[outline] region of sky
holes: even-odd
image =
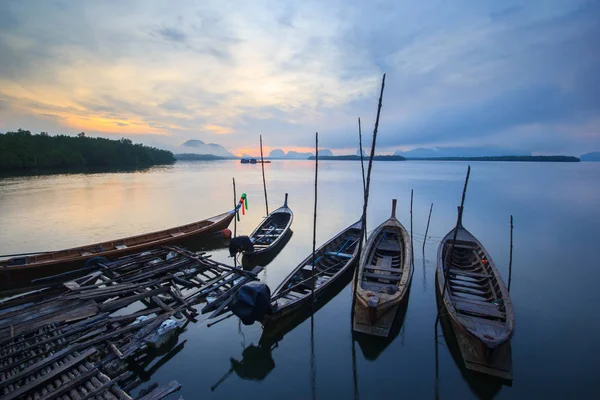
[[[318,131],[320,147],[332,149],[335,154],[354,153],[358,146],[357,117],[361,117],[365,144],[371,140],[382,74],[387,74],[377,146],[378,154],[422,147],[491,147],[519,153],[576,155],[600,149],[600,2],[572,0],[480,1],[311,1],[117,1],[4,0],[0,2],[0,132],[22,128],[37,132],[73,134],[83,131],[89,136],[126,137],[146,144],[173,148],[190,139],[221,144],[236,154],[257,154],[260,134],[267,149],[314,151],[314,133]]]

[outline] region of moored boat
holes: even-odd
[[[106,258],[115,258],[143,251],[155,247],[179,243],[221,231],[227,227],[235,216],[235,209],[201,221],[154,232],[62,250],[21,257],[16,257],[0,261],[0,287],[15,284],[26,284],[37,278],[45,277],[75,270],[83,267],[93,259]],[[236,208],[240,207],[240,202]]]
[[[356,299],[354,308],[353,331],[378,336],[388,337],[393,324],[399,305],[408,293],[413,274],[411,241],[410,236],[404,227],[395,217],[396,199],[392,200],[392,216],[380,225],[370,236],[361,257],[357,279],[355,295]]]
[[[450,231],[442,240],[438,248],[437,263],[437,289],[442,305],[446,310],[457,340],[466,368],[475,371],[510,380],[512,379],[512,362],[510,342],[514,327],[514,313],[508,291],[493,261],[485,248],[462,224],[462,212],[459,206],[459,216],[456,228]]]
[[[340,280],[345,274],[353,272],[358,256],[358,246],[361,235],[361,221],[358,221],[335,236],[315,251],[314,284],[314,296],[316,301],[333,287],[336,281]],[[312,265],[313,255],[311,254],[299,264],[277,288],[273,293],[271,297],[272,312],[263,317],[262,324],[266,326],[275,322],[312,303],[312,294],[313,270]]]
[[[289,233],[293,220],[293,212],[288,206],[288,195],[286,192],[285,197],[284,205],[276,210],[272,211],[250,235],[249,238],[252,244],[252,250],[242,252],[245,256],[256,257],[263,255],[275,249],[281,243],[283,238]]]

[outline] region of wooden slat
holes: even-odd
[[[372,273],[363,272],[363,277],[366,278],[379,279],[383,279],[391,281],[397,281],[401,280],[402,276],[393,275],[385,274],[387,275],[382,274]]]
[[[96,352],[96,348],[90,348],[83,352],[73,359],[65,363],[61,366],[50,371],[46,374],[41,376],[25,385],[22,386],[12,392],[1,400],[12,400],[17,398],[21,396],[27,392],[31,390],[69,369],[83,361],[88,357]]]
[[[176,381],[171,381],[167,386],[159,387],[153,390],[153,391],[136,400],[159,400],[167,396],[172,393],[177,391],[181,388],[181,384]]]
[[[376,271],[382,271],[396,273],[400,273],[402,272],[401,269],[397,268],[392,268],[382,267],[370,265],[365,265],[365,267],[363,268]]]
[[[464,271],[453,268],[451,268],[449,272],[456,275],[461,275],[470,277],[483,278],[491,278],[492,276],[488,274],[472,272],[468,271]]]
[[[473,302],[468,302],[458,301],[454,300],[453,304],[456,310],[464,312],[472,313],[477,314],[484,316],[489,316],[499,318],[505,318],[505,314],[503,313],[494,306],[490,305],[486,306],[482,304],[476,304]]]

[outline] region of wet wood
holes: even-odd
[[[177,381],[171,381],[168,385],[154,389],[153,391],[136,400],[159,400],[169,395],[170,394],[180,390],[181,386]]]

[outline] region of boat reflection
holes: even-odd
[[[399,306],[388,337],[383,337],[365,334],[353,331],[352,335],[354,340],[358,343],[364,357],[366,359],[370,361],[375,361],[396,338],[402,330],[410,296],[410,288],[404,300]]]
[[[254,267],[259,266],[265,267],[271,263],[280,253],[290,240],[293,235],[293,231],[289,230],[288,232],[274,248],[267,252],[263,254],[255,255],[243,255],[242,260],[242,265],[245,270],[252,270]]]
[[[436,398],[439,398],[438,393],[439,384],[438,339],[438,326],[441,326],[444,338],[453,360],[455,364],[460,371],[463,378],[467,383],[475,396],[480,399],[492,399],[497,395],[503,386],[512,386],[512,381],[510,381],[470,370],[466,368],[461,354],[458,342],[449,318],[442,309],[441,315],[438,322],[435,326],[435,343],[436,349],[435,353],[436,359]],[[439,311],[442,306],[440,294],[436,289],[436,297]]]
[[[277,348],[286,335],[291,332],[324,306],[337,295],[341,292],[342,289],[349,284],[353,274],[349,273],[339,277],[341,278],[330,287],[330,291],[319,298],[313,307],[306,307],[279,320],[274,324],[269,325],[265,327],[257,345],[251,344],[243,350],[241,361],[234,358],[230,359],[231,367],[211,388],[212,392],[234,372],[240,379],[261,381],[265,379],[268,375],[275,367],[275,363],[272,356],[272,351]]]
[[[154,373],[156,373],[161,367],[167,363],[179,353],[182,351],[187,340],[179,341],[179,336],[186,328],[163,344],[160,348],[150,348],[140,356],[129,363],[129,370],[133,373],[123,384],[129,391],[141,384],[143,382],[147,382],[151,380]]]

